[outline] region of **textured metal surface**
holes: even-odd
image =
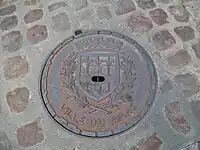
[[[155,68],[151,59],[143,47],[134,40],[118,33],[105,30],[93,31],[79,31],[75,31],[75,35],[67,39],[59,45],[55,49],[48,57],[42,69],[40,84],[41,95],[44,103],[48,111],[51,115],[61,126],[74,133],[85,136],[92,137],[105,137],[118,134],[132,127],[143,118],[152,104],[155,96],[157,85],[157,78]]]

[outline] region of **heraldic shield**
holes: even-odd
[[[78,83],[83,91],[86,95],[89,98],[97,102],[100,101],[105,98],[112,94],[117,87],[120,82],[120,73],[119,60],[119,56],[117,52],[113,51],[85,51],[79,53],[79,65],[79,69],[77,72],[78,77],[75,79],[78,79]]]

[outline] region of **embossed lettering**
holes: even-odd
[[[77,121],[75,121],[79,124],[84,125],[86,117],[84,116],[83,116]]]
[[[105,125],[105,121],[106,120],[102,119],[98,118],[100,119],[95,119],[91,120],[91,124],[95,127],[104,127]]]
[[[76,116],[76,113],[71,110],[65,103],[61,108],[64,112],[64,116],[69,117],[69,118],[74,120]]]

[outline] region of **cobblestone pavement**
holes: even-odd
[[[0,150],[176,150],[181,149],[186,150],[197,150],[198,144],[196,141],[200,140],[200,94],[199,90],[200,82],[200,6],[200,1],[196,0],[0,0],[0,62],[1,66],[0,83]],[[53,122],[43,107],[38,91],[38,79],[40,72],[40,68],[47,54],[59,43],[69,36],[73,34],[76,29],[108,29],[117,31],[138,39],[142,45],[146,45],[148,52],[154,61],[157,69],[159,81],[159,86],[156,99],[151,109],[142,121],[134,128],[120,135],[109,138],[101,139],[93,139],[80,137],[67,132]]]

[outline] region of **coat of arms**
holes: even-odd
[[[78,57],[79,63],[78,62],[79,65],[76,76],[77,74],[78,83],[82,89],[85,94],[91,99],[98,102],[99,101],[107,97],[112,94],[112,93],[117,87],[120,82],[120,77],[119,58],[118,53],[113,51],[83,51],[85,52],[80,52]]]

